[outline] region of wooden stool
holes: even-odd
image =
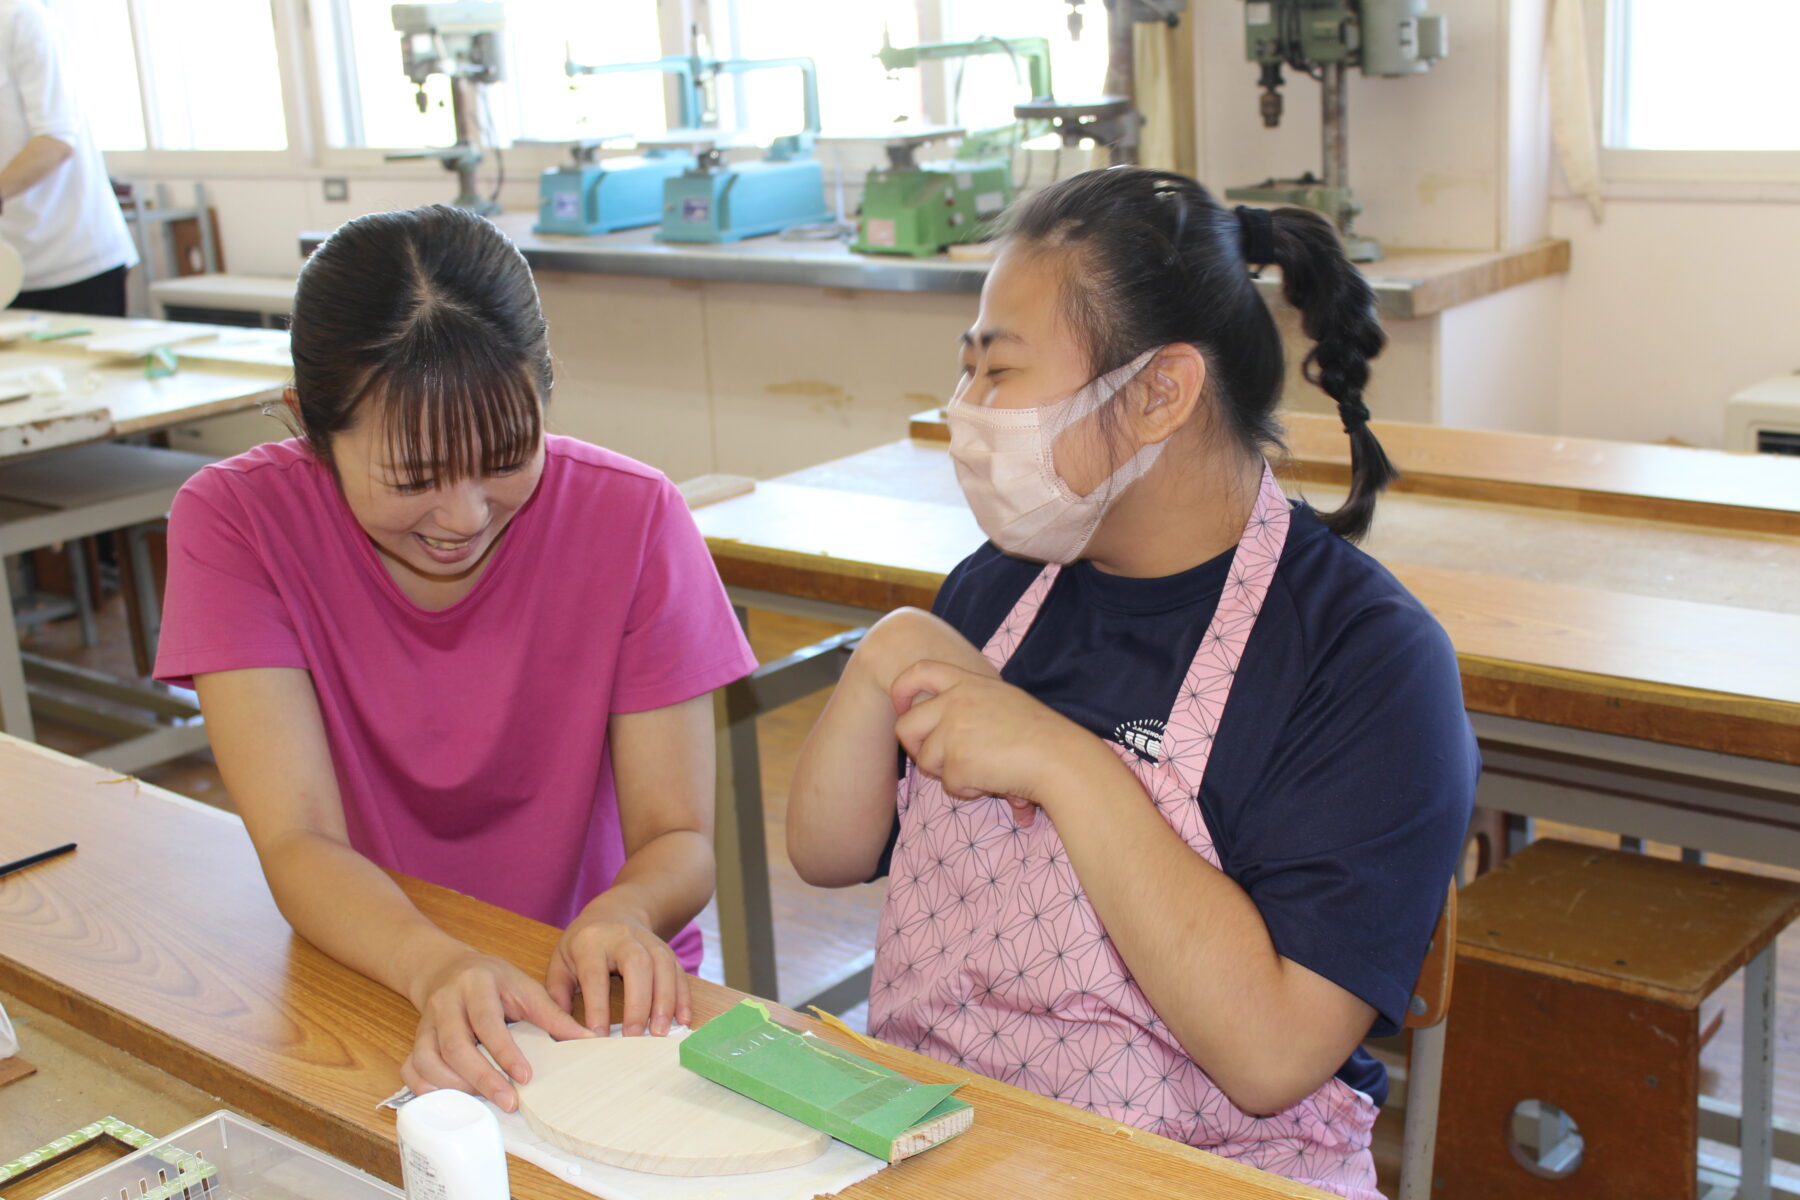
[[[1800,884],[1557,841],[1537,841],[1462,891],[1456,970],[1458,1018],[1448,1034],[1435,1180],[1446,1197],[1508,1198],[1695,1197],[1698,1179],[1700,1010],[1703,1001],[1740,967],[1746,967],[1740,1200],[1769,1196],[1772,1097],[1771,1044],[1775,939],[1800,913]],[[1515,1108],[1529,1099],[1553,1104],[1578,1125],[1582,1151],[1571,1174],[1553,1179],[1512,1142]]]

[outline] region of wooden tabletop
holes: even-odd
[[[1800,883],[1552,839],[1539,839],[1461,891],[1457,956],[1645,998],[1693,1011],[1800,916]]]
[[[398,1183],[393,1112],[374,1105],[399,1087],[398,1066],[410,1048],[416,1018],[406,1001],[335,963],[292,934],[274,905],[243,827],[236,817],[0,734],[0,862],[72,840],[78,851],[0,879],[0,988],[353,1165]],[[891,1046],[864,1046],[776,1005],[778,1019],[854,1048],[912,1077],[935,1082],[959,1080],[977,1115],[971,1132],[848,1189],[845,1197],[1129,1197],[1170,1194],[1238,1200],[1320,1197],[1322,1193]],[[556,930],[447,890],[402,877],[399,882],[422,911],[455,936],[541,976],[554,946]],[[514,1197],[571,1200],[587,1195],[515,1158],[510,1164]],[[703,1022],[741,999],[737,992],[695,979],[695,1017]]]
[[[285,332],[223,326],[7,311],[0,319],[0,325],[40,316],[47,330],[87,330],[86,334],[45,342],[15,340],[0,346],[0,376],[20,372],[57,372],[63,380],[62,393],[0,403],[0,459],[92,441],[145,433],[278,400],[291,373]],[[158,379],[146,378],[144,357],[100,355],[90,345],[109,336],[136,333],[167,333],[179,367],[174,374]]]
[[[1458,651],[1471,710],[1789,763],[1800,763],[1800,547],[1800,539],[1655,525],[1573,513],[1406,495],[1384,498],[1368,548],[1443,622]],[[874,610],[905,604],[928,606],[943,576],[983,539],[961,499],[943,444],[911,439],[757,485],[755,492],[697,510],[696,518],[727,584]],[[1335,503],[1322,489],[1307,488],[1314,502]]]
[[[1403,471],[1391,491],[1752,532],[1800,536],[1800,457],[1522,433],[1461,429],[1435,425],[1378,421],[1370,423],[1392,461]],[[1284,474],[1301,481],[1348,486],[1350,461],[1348,442],[1337,417],[1292,411],[1282,413],[1289,453],[1283,464]],[[941,408],[914,415],[908,433],[917,440],[948,442]]]

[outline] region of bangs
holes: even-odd
[[[467,361],[485,357],[478,349],[429,366],[411,363],[372,378],[365,396],[377,407],[388,459],[399,481],[414,486],[432,482],[452,483],[522,465],[534,455],[543,432],[543,403],[532,371],[519,365]]]

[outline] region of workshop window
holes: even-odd
[[[822,121],[826,135],[870,135],[897,121],[922,117],[920,76],[916,69],[886,73],[877,59],[885,32],[895,46],[912,46],[919,41],[919,0],[868,0],[847,6],[840,0],[734,0],[713,9],[713,50],[718,56],[751,59],[811,57],[817,72]],[[773,69],[722,77],[718,84],[717,104],[722,125],[752,131],[761,141],[803,129],[801,76],[798,71]]]
[[[503,83],[480,90],[482,108],[479,118],[488,139],[504,145],[520,139],[556,141],[657,131],[667,126],[661,77],[650,73],[571,80],[563,68],[566,60],[589,63],[647,61],[664,55],[654,0],[575,5],[556,0],[507,0],[502,35]],[[435,74],[424,83],[425,108],[420,110],[417,87],[402,72],[401,35],[395,31],[390,0],[315,0],[313,7],[327,141],[331,146],[394,149],[448,145],[456,141],[447,78]]]
[[[1077,18],[1078,36],[1071,27],[1067,4],[1047,4],[1039,0],[980,0],[970,3],[945,4],[945,40],[970,41],[980,38],[1044,37],[1049,43],[1053,86],[1058,97],[1072,101],[1095,100],[1103,94],[1108,54],[1108,20],[1106,6],[1094,1],[1082,5]],[[952,66],[946,83],[948,120],[972,129],[989,128],[1012,121],[1012,105],[1030,98],[1026,68],[1007,55],[966,59]]]
[[[834,0],[714,0],[714,44],[721,52],[750,59],[802,55],[813,58],[818,66],[824,129],[827,135],[872,134],[899,120],[954,124],[972,130],[999,128],[1013,123],[1012,105],[1030,98],[1029,69],[1019,55],[1006,53],[953,57],[887,73],[874,58],[885,39],[903,50],[920,44],[1043,37],[1049,44],[1057,93],[1091,99],[1101,93],[1107,57],[1106,9],[1096,0],[1081,5],[1082,36],[1071,35],[1068,4],[1037,0],[875,0],[848,6]],[[795,102],[794,83],[773,71],[722,84],[720,106],[726,124],[740,123],[768,133],[787,132]]]
[[[1597,59],[1603,171],[1611,179],[1800,180],[1800,123],[1793,95],[1789,49],[1800,42],[1800,4],[1793,0],[1711,0],[1702,6],[1683,0],[1591,0],[1589,11],[1590,57]]]
[[[268,4],[220,4],[213,0],[49,0],[63,29],[67,72],[102,150],[281,151],[288,141],[274,23]]]

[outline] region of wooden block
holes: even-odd
[[[1692,1011],[1800,914],[1800,884],[1642,855],[1541,839],[1465,888],[1461,895],[1459,961],[1477,959],[1544,975],[1646,997]]]
[[[679,1040],[671,1037],[605,1037],[557,1042],[538,1031],[521,1031],[514,1034],[533,1067],[533,1078],[519,1087],[520,1109],[533,1131],[559,1149],[606,1164],[654,1174],[684,1176],[728,1175],[774,1170],[810,1163],[829,1147],[829,1136],[682,1067],[678,1057]]]
[[[18,1056],[0,1059],[0,1087],[19,1081],[36,1073],[37,1067]]]
[[[945,413],[941,407],[915,414],[910,418],[908,436],[915,439],[937,442],[949,442],[949,433]]]
[[[1699,1072],[1697,1012],[1612,990],[1463,958],[1456,965],[1456,1008],[1446,1028],[1446,1055],[1434,1178],[1442,1187],[1433,1194],[1487,1200],[1624,1200],[1693,1198],[1696,1189]],[[1572,1117],[1586,1143],[1581,1165],[1566,1180],[1545,1179],[1532,1174],[1516,1160],[1506,1137],[1515,1105],[1527,1099],[1546,1100]]]

